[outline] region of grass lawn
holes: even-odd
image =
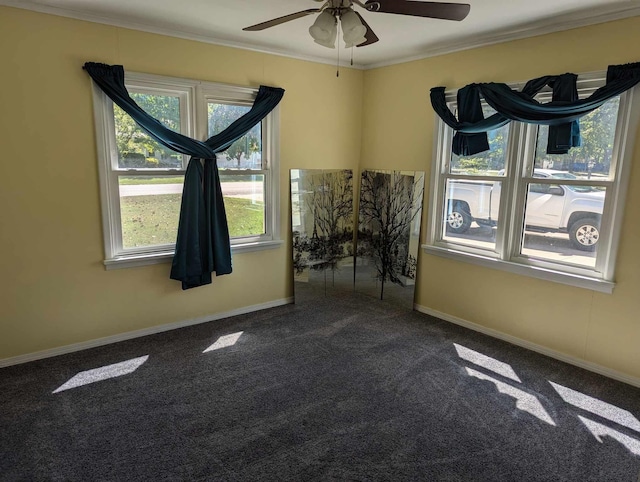
[[[124,247],[128,248],[161,244],[171,244],[175,243],[180,211],[181,194],[164,194],[165,195],[129,196],[121,198],[121,213]],[[238,198],[225,198],[225,205],[229,229],[231,237],[246,236],[264,233],[264,207],[262,203],[252,204],[251,200]]]

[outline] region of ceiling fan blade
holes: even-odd
[[[364,5],[368,11],[406,15],[459,21],[463,20],[468,15],[470,8],[470,4],[454,3],[428,2],[405,0],[367,0]]]
[[[356,46],[361,47],[369,45],[379,41],[379,39],[364,19],[358,12],[354,11],[359,18],[363,25],[367,30],[365,35],[366,41]]]
[[[318,13],[322,11],[321,9],[310,9],[276,18],[271,20],[247,27],[242,29],[244,31],[260,31],[272,27],[276,26],[283,23],[310,15]]]

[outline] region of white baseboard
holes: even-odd
[[[293,303],[295,299],[292,297],[249,306],[229,311],[152,327],[128,332],[78,343],[41,351],[4,359],[0,359],[0,368],[70,353],[127,340],[199,324],[262,310]]]
[[[640,388],[640,379],[594,363],[556,351],[547,347],[533,343],[523,339],[459,318],[418,304],[414,304],[415,310],[484,334],[536,352],[567,363],[593,372]]]

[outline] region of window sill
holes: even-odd
[[[168,251],[149,254],[140,254],[126,255],[104,260],[106,270],[129,268],[165,263],[169,263],[173,260],[174,251]],[[264,241],[239,244],[235,244],[231,246],[232,254],[238,254],[248,252],[270,249],[275,249],[284,244],[284,240],[275,240],[271,241]]]
[[[467,253],[446,248],[427,245],[422,245],[423,250],[428,253],[442,257],[521,275],[587,289],[604,293],[611,294],[615,286],[614,282],[608,281],[601,279],[587,277],[555,270],[531,266],[474,254]]]

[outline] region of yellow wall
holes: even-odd
[[[609,295],[507,273],[447,259],[421,252],[417,280],[417,303],[421,305],[635,377],[640,377],[640,249],[637,241],[640,235],[640,168],[632,168],[616,271],[617,285],[613,294]],[[442,85],[448,88],[457,88],[472,82],[497,81],[523,81],[540,75],[605,70],[607,65],[640,61],[640,16],[630,19],[485,47],[365,72],[363,134],[361,168],[388,168],[426,171],[429,180],[433,145],[434,114],[428,101],[429,88]],[[635,147],[633,164],[640,164],[640,141]],[[425,220],[429,202],[426,193]]]
[[[471,82],[525,80],[542,74],[603,70],[608,65],[640,60],[640,17],[363,72],[343,68],[336,79],[334,67],[128,30],[0,6],[0,57],[3,66],[0,78],[0,135],[3,157],[2,209],[0,240],[2,286],[0,290],[0,360],[6,358],[116,334],[214,314],[289,297],[292,293],[289,237],[280,249],[234,255],[234,274],[215,279],[213,285],[182,292],[179,283],[168,279],[169,264],[109,271],[104,270],[97,164],[89,77],[79,68],[86,60],[124,65],[127,70],[245,85],[268,84],[288,90],[281,105],[281,232],[289,232],[288,170],[292,168],[388,168],[430,171],[434,115],[428,102],[429,88],[440,84],[453,89]],[[417,303],[635,377],[640,377],[640,252],[637,247],[640,231],[640,170],[632,169],[613,295],[607,295],[480,267],[420,253]],[[640,142],[635,149],[634,163],[640,162]]]
[[[105,271],[99,191],[90,77],[80,68],[86,60],[125,65],[126,70],[253,86],[265,84],[287,89],[281,105],[281,232],[289,232],[288,171],[292,168],[357,168],[360,155],[363,72],[344,68],[336,79],[335,67],[128,30],[0,6],[0,138],[3,171],[0,203],[3,207],[0,222],[1,283],[0,296],[0,359],[7,358],[149,327],[196,318],[286,298],[292,295],[289,242],[277,249],[233,255],[234,274],[215,279],[212,285],[182,292],[179,282],[168,280],[170,264]]]

